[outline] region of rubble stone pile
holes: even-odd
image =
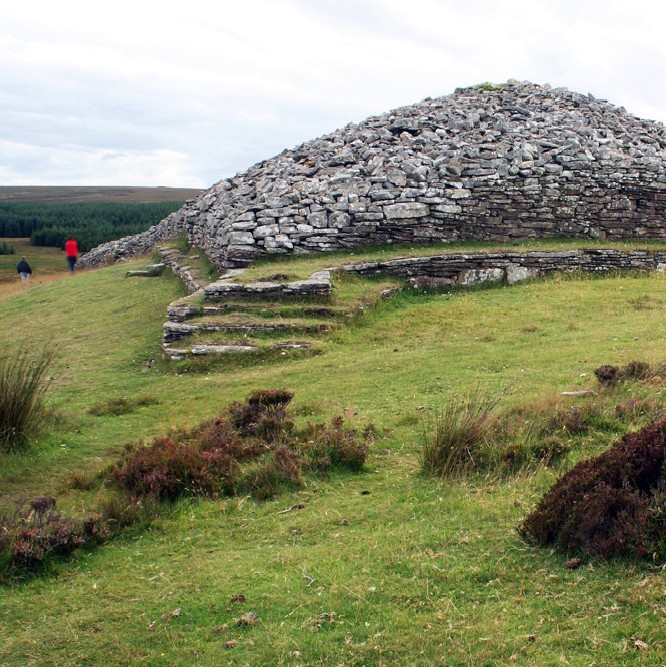
[[[661,123],[640,119],[604,100],[560,88],[513,81],[499,85],[485,84],[456,90],[453,94],[424,101],[352,124],[259,163],[233,177],[222,180],[147,233],[101,246],[82,258],[82,264],[92,266],[140,252],[154,238],[186,233],[191,245],[201,246],[219,268],[239,267],[267,253],[326,251],[370,244],[445,242],[472,239],[504,242],[522,239],[551,237],[614,238],[666,238],[666,130]]]

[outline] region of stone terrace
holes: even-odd
[[[515,283],[530,278],[561,272],[666,271],[666,251],[632,250],[628,251],[605,248],[556,251],[443,253],[435,255],[341,265],[317,272],[307,280],[290,282],[262,281],[244,284],[235,280],[242,271],[232,269],[220,279],[171,304],[168,309],[168,320],[164,325],[163,353],[168,358],[177,360],[185,357],[216,354],[247,353],[309,349],[324,335],[339,328],[360,310],[332,304],[335,276],[346,273],[368,278],[391,277],[416,287],[469,286],[489,282]],[[365,301],[368,306],[396,293],[399,282],[391,285],[374,285],[375,294]]]

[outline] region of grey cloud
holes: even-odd
[[[231,2],[206,5],[206,12],[181,11],[182,23],[146,33],[151,39],[138,40],[144,27],[132,24],[130,35],[96,26],[91,39],[83,25],[62,26],[54,37],[44,25],[31,29],[27,18],[0,25],[0,67],[3,72],[0,137],[3,154],[0,178],[34,181],[94,178],[122,178],[122,173],[139,174],[144,179],[163,178],[181,168],[179,185],[209,184],[296,145],[350,122],[431,96],[445,95],[457,87],[488,81],[500,82],[512,77],[559,85],[605,97],[637,114],[666,120],[666,88],[660,85],[665,52],[662,40],[655,39],[656,21],[615,1],[582,3],[566,0],[556,3],[489,0],[410,0],[409,4],[395,0],[290,0],[277,5],[248,0],[241,6]],[[58,49],[63,42],[67,46],[52,63],[48,48]],[[264,21],[262,6],[275,22],[284,13],[284,25]],[[27,48],[9,48],[19,41]],[[172,15],[166,8],[159,20]]]

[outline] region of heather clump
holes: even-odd
[[[343,418],[339,416],[331,420],[330,424],[309,424],[304,432],[305,440],[304,453],[309,466],[321,469],[331,467],[357,471],[361,470],[368,456],[370,443],[374,438],[375,434],[372,427],[368,427],[360,434],[355,430],[345,426]]]
[[[640,361],[633,361],[623,366],[603,365],[597,368],[594,372],[596,377],[600,384],[608,386],[613,386],[625,381],[632,380],[638,381],[648,379],[654,374],[658,372],[658,369],[653,369],[648,363]]]
[[[0,514],[0,560],[5,570],[33,570],[49,559],[67,556],[85,545],[95,545],[107,538],[107,525],[100,514],[92,514],[82,519],[67,517],[55,509],[56,499],[49,496],[40,496],[30,500],[21,500],[11,509]]]
[[[293,397],[293,393],[283,389],[255,390],[244,403],[233,403],[228,410],[230,422],[240,435],[258,435],[264,440],[269,441],[274,440],[280,435],[291,430],[293,424],[287,419],[286,410]]]
[[[617,418],[629,423],[645,419],[649,419],[649,421],[657,421],[661,419],[664,413],[664,406],[659,402],[649,398],[631,398],[626,401],[615,406],[615,414]]]
[[[198,495],[215,496],[227,489],[232,490],[235,460],[221,447],[208,450],[203,450],[194,445],[180,442],[168,436],[155,438],[150,446],[139,450],[129,457],[113,471],[113,477],[117,485],[136,497],[151,496],[160,500],[174,500],[183,495]]]
[[[294,393],[282,389],[256,391],[243,403],[233,403],[215,419],[206,421],[193,429],[155,438],[147,447],[131,449],[113,469],[112,478],[117,486],[133,496],[171,501],[183,496],[215,497],[245,492],[260,501],[275,497],[282,489],[301,487],[305,471],[322,472],[335,467],[359,471],[367,459],[372,433],[368,431],[360,434],[345,425],[342,417],[333,419],[329,425],[308,424],[301,430],[297,429],[287,410]]]
[[[666,422],[658,422],[626,435],[601,455],[581,462],[556,482],[518,529],[524,537],[542,545],[552,545],[563,551],[589,553],[604,558],[619,556],[643,557],[652,554],[666,555],[666,512],[664,508],[664,486],[666,482],[664,463],[666,448]]]

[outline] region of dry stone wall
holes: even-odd
[[[609,249],[585,249],[581,250],[558,251],[451,253],[420,257],[411,257],[385,261],[343,265],[339,270],[364,276],[390,275],[405,279],[414,286],[459,285],[467,286],[490,282],[504,281],[511,284],[530,278],[558,272],[588,272],[599,273],[615,271],[656,271],[663,272],[666,268],[666,252],[638,250],[624,251]]]
[[[514,81],[498,86],[483,85],[456,90],[452,95],[431,99],[347,126],[258,164],[232,178],[221,181],[175,214],[169,225],[186,231],[191,244],[202,247],[218,267],[242,266],[267,253],[324,251],[370,244],[444,242],[467,239],[506,241],[538,237],[666,238],[666,130],[662,124],[638,118],[606,101],[564,89]]]
[[[184,224],[183,211],[189,206],[195,205],[195,200],[191,200],[180,210],[172,213],[159,223],[150,227],[147,231],[137,235],[125,237],[118,240],[105,243],[95,248],[81,257],[78,264],[81,268],[88,268],[114,262],[122,261],[136,255],[141,255],[152,251],[156,245],[173,239],[179,236],[187,234],[187,230]]]

